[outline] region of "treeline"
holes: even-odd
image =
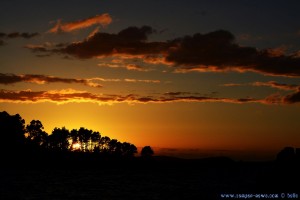
[[[133,157],[137,152],[137,147],[133,144],[126,142],[121,142],[116,139],[112,139],[107,136],[103,136],[97,131],[90,130],[82,127],[79,129],[75,129],[69,130],[64,127],[60,128],[55,128],[50,135],[44,131],[44,127],[41,121],[37,120],[33,120],[27,125],[25,125],[25,121],[19,114],[11,115],[4,111],[0,113],[0,137],[1,141],[0,148],[1,152],[15,153],[28,149],[36,151],[59,152],[76,152],[91,153],[115,156],[124,157]],[[142,149],[142,156],[150,156],[153,154],[153,150],[148,145]]]

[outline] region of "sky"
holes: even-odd
[[[166,0],[162,1],[118,0],[54,0],[50,1],[42,0],[2,0],[0,8],[0,110],[13,114],[19,113],[27,123],[34,119],[40,120],[49,134],[56,127],[65,127],[69,129],[84,127],[98,131],[107,136],[132,143],[139,147],[149,145],[159,152],[170,155],[185,156],[222,155],[243,158],[262,158],[273,155],[285,146],[300,147],[299,121],[300,117],[300,17],[298,0],[218,0]]]

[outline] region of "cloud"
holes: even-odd
[[[199,95],[199,93],[184,92],[167,92],[165,93],[164,94],[164,95],[169,96],[179,96],[194,95]]]
[[[283,98],[283,102],[287,104],[299,103],[300,101],[300,88],[299,86],[298,91],[294,92],[296,93],[290,94],[288,95]]]
[[[39,36],[39,33],[35,32],[36,33],[29,33],[25,32],[21,33],[19,32],[5,33],[1,32],[3,33],[0,33],[0,38],[5,38],[9,39],[18,38],[22,38],[29,39],[34,37]]]
[[[170,41],[175,45],[169,49],[166,60],[173,63],[177,72],[184,72],[197,71],[201,72],[210,71],[218,72],[227,71],[233,71],[242,72],[251,71],[268,75],[281,76],[300,76],[300,58],[290,55],[282,55],[283,51],[282,49],[272,51],[268,50],[258,50],[252,47],[243,47],[236,44],[234,35],[227,31],[223,30],[219,30],[205,34],[198,33],[192,36],[188,36]]]
[[[39,84],[52,83],[58,83],[56,82],[65,83],[69,83],[67,84],[76,83],[83,84],[88,86],[95,87],[102,87],[101,85],[93,82],[92,83],[93,79],[79,79],[67,78],[63,78],[51,76],[42,75],[30,74],[23,75],[7,74],[0,73],[0,84],[3,84],[7,85],[16,83],[21,82],[26,82]]]
[[[289,91],[293,91],[295,92],[287,95],[281,95],[278,93],[277,93],[270,95],[263,100],[262,99],[261,103],[268,104],[290,104],[299,103],[300,101],[300,85],[290,84],[284,84],[278,83],[274,81],[271,81],[267,82],[258,82],[242,84],[228,83],[230,84],[224,84],[221,86],[248,86],[264,86],[274,88],[281,90]]]
[[[136,71],[145,72],[150,71],[150,69],[146,69],[140,66],[140,65],[133,64],[117,63],[114,62],[110,63],[101,63],[97,65],[101,67],[118,68],[124,68],[128,70]]]
[[[130,70],[139,71],[145,72],[149,71],[149,70],[142,67],[138,65],[134,64],[128,64],[127,66],[126,64],[126,69]]]
[[[297,91],[300,87],[299,85],[291,84],[286,84],[278,83],[275,81],[270,81],[266,82],[259,82],[247,83],[241,84],[243,83],[230,83],[222,84],[221,86],[229,87],[238,86],[263,86],[275,88],[277,89],[290,91],[292,90]]]
[[[36,53],[47,53],[45,52],[49,53],[53,53],[52,52],[47,45],[34,45],[30,44],[23,47],[29,49],[33,52]]]
[[[131,94],[123,96],[121,95],[106,95],[94,94],[87,92],[83,91],[79,91],[68,89],[69,90],[49,91],[32,91],[28,90],[20,91],[0,90],[0,102],[21,103],[19,102],[28,103],[50,102],[60,104],[74,102],[80,103],[81,102],[85,102],[96,103],[100,105],[105,104],[126,103],[130,104],[141,103],[162,103],[185,102],[216,102],[239,103],[255,103],[253,102],[263,103],[263,101],[249,98],[241,99],[219,98],[215,98],[200,96],[190,96],[170,97],[160,96],[156,97],[148,96],[142,96]]]
[[[290,91],[291,90],[295,90],[297,91],[300,87],[299,85],[288,84],[284,84],[278,83],[274,81],[271,81],[267,82],[255,82],[251,84],[254,86],[265,86],[275,88],[282,90],[286,90]]]
[[[100,28],[99,26],[97,27],[89,34],[88,38],[92,38],[95,34],[99,32]]]
[[[225,83],[227,84],[223,84],[220,86],[229,87],[238,86],[242,86],[246,84],[234,83]]]
[[[85,102],[92,103],[96,103],[100,105],[107,104],[111,105],[113,104],[120,103],[137,104],[141,103],[145,104],[150,103],[165,103],[188,102],[194,102],[198,103],[205,102],[218,102],[240,104],[251,103],[270,104],[272,105],[277,104],[281,105],[286,104],[292,104],[300,102],[300,89],[296,92],[285,96],[281,96],[277,94],[271,95],[263,99],[245,98],[221,98],[197,95],[188,95],[188,92],[165,93],[164,95],[154,96],[142,96],[134,94],[122,95],[115,94],[111,95],[95,94],[89,92],[83,91],[79,91],[71,89],[65,90],[36,91],[26,90],[20,91],[4,90],[0,90],[0,102],[21,103],[31,103],[50,102],[60,104],[75,102],[80,103]]]
[[[96,77],[96,78],[79,79],[69,78],[63,78],[59,77],[42,75],[32,74],[20,75],[10,74],[6,74],[0,73],[0,84],[8,85],[17,83],[21,82],[25,82],[38,84],[55,83],[63,83],[70,84],[74,83],[81,84],[92,87],[97,87],[99,88],[103,86],[98,82],[119,82],[140,83],[160,83],[160,80],[138,79],[112,79]]]
[[[254,47],[241,46],[236,43],[235,36],[227,30],[219,30],[204,34],[198,33],[192,35],[161,42],[148,41],[148,36],[156,32],[154,29],[148,26],[142,27],[129,27],[116,34],[99,32],[95,31],[87,38],[82,41],[69,44],[63,47],[52,48],[30,47],[26,47],[35,52],[49,52],[57,54],[64,54],[81,59],[98,58],[116,56],[121,56],[135,57],[144,61],[144,63],[153,64],[161,64],[173,67],[174,71],[178,73],[195,72],[222,72],[226,71],[245,72],[250,71],[266,75],[277,76],[300,77],[300,59],[299,52],[287,55],[285,46],[273,49],[267,49],[259,50]],[[141,69],[128,66],[128,68],[137,69]]]
[[[146,55],[156,55],[161,53],[167,49],[166,42],[147,42],[148,36],[149,35],[155,32],[155,30],[148,26],[144,26],[140,28],[136,27],[129,27],[123,30],[116,34],[104,33],[100,32],[96,32],[84,40],[79,42],[75,42],[68,45],[66,47],[53,49],[48,48],[42,49],[31,47],[26,47],[37,52],[40,50],[55,53],[66,54],[80,59],[84,59],[100,57],[105,57],[115,55],[127,55],[131,56]]]
[[[119,79],[112,79],[102,78],[96,77],[98,78],[94,78],[86,79],[91,82],[97,81],[106,82],[120,82],[123,80]]]
[[[148,79],[144,80],[146,79],[141,80],[137,79],[124,79],[125,82],[135,83],[139,82],[148,83],[160,83],[160,80],[146,80]]]
[[[107,13],[104,14],[100,15],[98,15],[85,19],[72,22],[64,23],[63,24],[61,20],[58,20],[55,26],[48,31],[50,33],[66,32],[70,32],[75,30],[87,28],[94,25],[100,25],[104,26],[109,25],[112,21],[112,20],[111,16]]]

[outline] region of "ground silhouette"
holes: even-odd
[[[20,115],[10,115],[6,112],[0,112],[0,137],[1,141],[0,150],[1,163],[0,168],[0,199],[96,199],[148,200],[153,199],[173,200],[190,199],[222,199],[221,194],[292,194],[300,196],[300,190],[298,184],[293,183],[300,179],[299,149],[288,147],[282,149],[273,161],[257,162],[235,161],[227,157],[215,157],[199,159],[185,159],[161,156],[154,156],[154,151],[150,146],[146,146],[142,149],[140,157],[136,156],[137,148],[133,144],[112,139],[107,136],[103,136],[98,132],[83,127],[79,129],[54,128],[51,134],[45,132],[41,120],[32,120],[27,126]],[[227,197],[226,199],[235,199]]]

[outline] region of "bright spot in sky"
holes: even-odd
[[[79,150],[81,147],[82,146],[78,143],[74,143],[72,146],[72,149],[75,150]]]

